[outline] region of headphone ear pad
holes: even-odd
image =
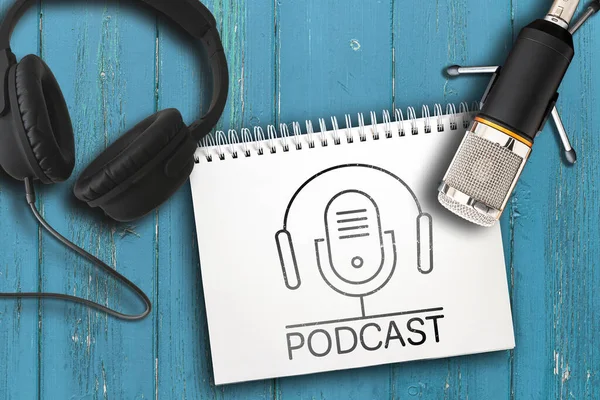
[[[72,125],[67,106],[61,90],[52,72],[42,59],[34,55],[30,55],[23,58],[16,66],[14,70],[14,90],[11,94],[12,112],[19,115],[13,115],[17,124],[15,133],[25,135],[22,141],[28,148],[24,150],[34,157],[26,157],[31,162],[38,163],[30,168],[34,171],[38,171],[35,177],[46,183],[55,183],[67,180],[71,175],[75,165],[75,145]]]
[[[107,215],[118,221],[132,221],[147,214],[162,204],[187,180],[194,166],[194,153],[197,147],[183,121],[181,114],[176,109],[167,109],[148,117],[122,136],[110,146],[85,169],[75,184],[74,193],[77,198],[87,203],[92,207],[101,207]]]

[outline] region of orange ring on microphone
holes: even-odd
[[[513,132],[501,126],[490,121],[484,119],[478,116],[474,118],[474,120],[481,123],[491,127],[504,133],[531,148],[534,144],[532,142]]]

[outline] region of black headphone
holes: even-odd
[[[87,167],[76,182],[74,190],[76,197],[93,207],[100,207],[109,216],[118,221],[131,221],[145,215],[163,203],[188,179],[194,164],[193,156],[198,142],[215,126],[225,107],[228,91],[228,72],[226,60],[214,17],[207,8],[196,0],[141,0],[168,17],[206,47],[211,64],[214,84],[212,104],[207,114],[187,128],[178,110],[172,109],[163,110],[141,122],[109,147]],[[17,63],[9,42],[11,34],[20,17],[36,0],[18,0],[8,12],[0,28],[0,127],[3,137],[3,144],[0,148],[0,165],[12,177],[19,180],[30,178],[48,184],[63,182],[69,178],[75,166],[75,155],[73,131],[65,100],[54,76],[48,66],[37,56],[30,54]]]
[[[163,110],[145,119],[113,143],[84,170],[74,186],[74,195],[92,207],[99,207],[110,217],[118,221],[131,221],[142,217],[161,205],[186,182],[193,169],[197,143],[214,128],[226,105],[229,86],[229,76],[226,58],[214,17],[208,9],[196,0],[140,0],[173,21],[194,38],[201,41],[208,52],[213,78],[213,96],[209,111],[205,116],[188,127],[184,124],[180,111],[173,109]],[[49,232],[69,247],[123,281],[141,296],[147,306],[146,313],[134,317],[123,315],[93,302],[69,296],[49,294],[0,294],[0,298],[11,297],[57,298],[83,303],[123,319],[140,319],[150,314],[151,306],[146,295],[137,287],[100,261],[68,241],[51,228],[41,217],[35,207],[34,181],[50,184],[66,181],[72,174],[75,164],[75,150],[73,130],[65,99],[53,74],[43,60],[35,55],[28,55],[18,63],[10,48],[10,36],[21,15],[37,0],[18,0],[8,11],[0,27],[0,132],[2,139],[0,150],[0,165],[11,177],[25,182],[28,202],[35,216]]]

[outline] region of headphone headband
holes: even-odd
[[[193,37],[202,41],[207,50],[213,76],[213,99],[209,110],[206,115],[190,126],[191,135],[199,142],[216,124],[222,114],[226,104],[229,87],[229,76],[227,62],[221,40],[216,27],[216,20],[210,11],[197,0],[139,0],[170,19]],[[16,61],[10,50],[10,39],[15,26],[28,8],[38,2],[34,0],[17,0],[8,11],[0,27],[0,85],[5,86],[0,93],[0,115],[4,113],[6,108],[6,89],[8,68]]]

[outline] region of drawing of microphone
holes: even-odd
[[[364,310],[363,297],[375,293],[388,283],[394,272],[397,260],[395,237],[394,230],[383,232],[379,207],[372,197],[364,192],[357,190],[346,190],[334,196],[328,203],[324,213],[326,239],[315,239],[315,249],[318,267],[322,277],[331,288],[344,295],[352,297],[360,297],[363,314]],[[322,249],[325,242],[326,250]]]
[[[379,206],[369,194],[359,190],[344,190],[329,200],[324,211],[325,238],[314,239],[315,253],[319,274],[326,284],[335,291],[346,296],[360,298],[363,316],[365,316],[364,297],[373,294],[383,288],[393,276],[398,260],[395,230],[383,230]],[[326,175],[337,174],[350,174],[359,169],[391,178],[409,194],[417,208],[416,222],[404,221],[401,226],[394,220],[396,229],[409,230],[416,229],[416,267],[421,275],[428,275],[434,271],[433,220],[431,215],[425,212],[415,193],[408,184],[395,174],[377,166],[365,164],[346,164],[332,167],[313,175],[298,188],[289,201],[283,220],[283,227],[275,233],[275,243],[284,283],[288,290],[297,291],[303,284],[300,272],[299,259],[304,251],[311,251],[309,247],[297,252],[296,244],[289,226],[289,216],[301,193],[310,189],[312,183]],[[312,257],[312,252],[305,254]]]

